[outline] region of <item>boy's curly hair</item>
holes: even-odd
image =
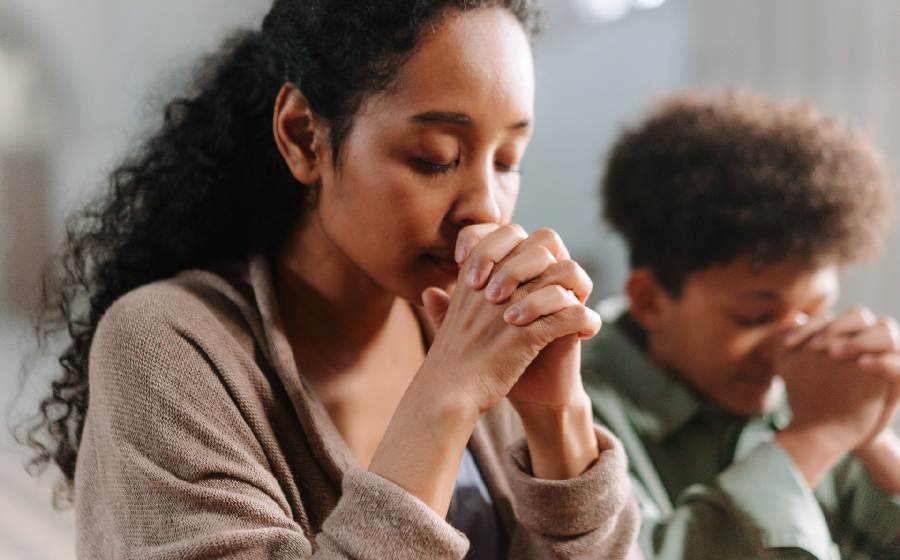
[[[612,150],[602,188],[605,219],[626,239],[633,267],[648,267],[671,294],[678,295],[687,276],[694,271],[728,263],[741,256],[748,256],[757,268],[788,258],[799,259],[812,265],[830,260],[845,262],[879,253],[892,211],[893,197],[890,178],[882,157],[864,135],[824,116],[807,102],[780,103],[763,95],[729,91],[708,96],[693,93],[681,94],[664,101],[643,123],[624,132]]]

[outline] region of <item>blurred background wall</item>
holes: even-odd
[[[782,96],[810,98],[827,111],[867,129],[885,151],[895,172],[900,165],[900,40],[900,4],[890,0],[544,0],[548,29],[536,46],[538,89],[536,135],[527,158],[517,220],[531,228],[547,225],[558,230],[580,260],[592,269],[600,296],[618,292],[626,271],[622,244],[600,225],[597,188],[605,151],[616,134],[668,91],[693,87],[743,86]],[[30,383],[15,403],[20,359],[31,346],[28,317],[37,296],[39,265],[59,241],[65,217],[99,188],[112,165],[158,123],[161,104],[185,85],[196,57],[213,48],[237,25],[257,25],[270,0],[159,0],[151,3],[116,0],[0,0],[0,379],[0,404],[15,411],[30,410],[44,386]],[[49,490],[56,472],[35,481],[24,473],[25,455],[4,430],[0,431],[0,559],[74,558],[72,513],[52,513]],[[900,315],[900,293],[893,282],[900,274],[900,240],[894,235],[882,260],[851,269],[844,286],[844,302],[863,302],[894,316]]]

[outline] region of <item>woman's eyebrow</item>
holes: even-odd
[[[446,111],[430,111],[418,114],[410,118],[410,122],[427,124],[434,123],[451,124],[466,127],[470,127],[474,126],[474,120],[469,116],[462,113]],[[510,130],[527,128],[531,126],[531,121],[527,119],[517,122],[508,127]]]
[[[462,113],[443,111],[429,111],[424,113],[418,114],[410,118],[410,121],[417,123],[438,123],[451,124],[469,127],[473,126],[474,122],[472,118]]]

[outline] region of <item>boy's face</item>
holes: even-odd
[[[674,298],[656,284],[655,309],[634,314],[648,332],[650,353],[658,363],[681,378],[703,396],[730,412],[742,415],[758,415],[770,410],[781,400],[783,388],[773,373],[773,358],[775,346],[786,332],[810,316],[827,311],[836,301],[839,286],[837,266],[827,265],[812,269],[790,259],[754,271],[745,257],[728,264],[692,273],[686,278],[680,297]]]

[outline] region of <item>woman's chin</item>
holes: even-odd
[[[432,286],[446,289],[456,284],[459,275],[460,267],[454,260],[440,258],[428,255],[422,258],[418,270],[419,274],[417,275],[424,287]]]
[[[426,268],[430,269],[445,279],[444,282],[455,282],[459,274],[460,266],[454,260],[447,258],[442,258],[430,255],[425,255],[422,260]]]
[[[422,293],[428,288],[432,287],[442,289],[451,295],[457,282],[459,266],[453,262],[451,266],[445,263],[437,263],[430,259],[421,259],[410,275],[405,280],[404,284],[398,292],[399,296],[416,305],[422,305]]]

